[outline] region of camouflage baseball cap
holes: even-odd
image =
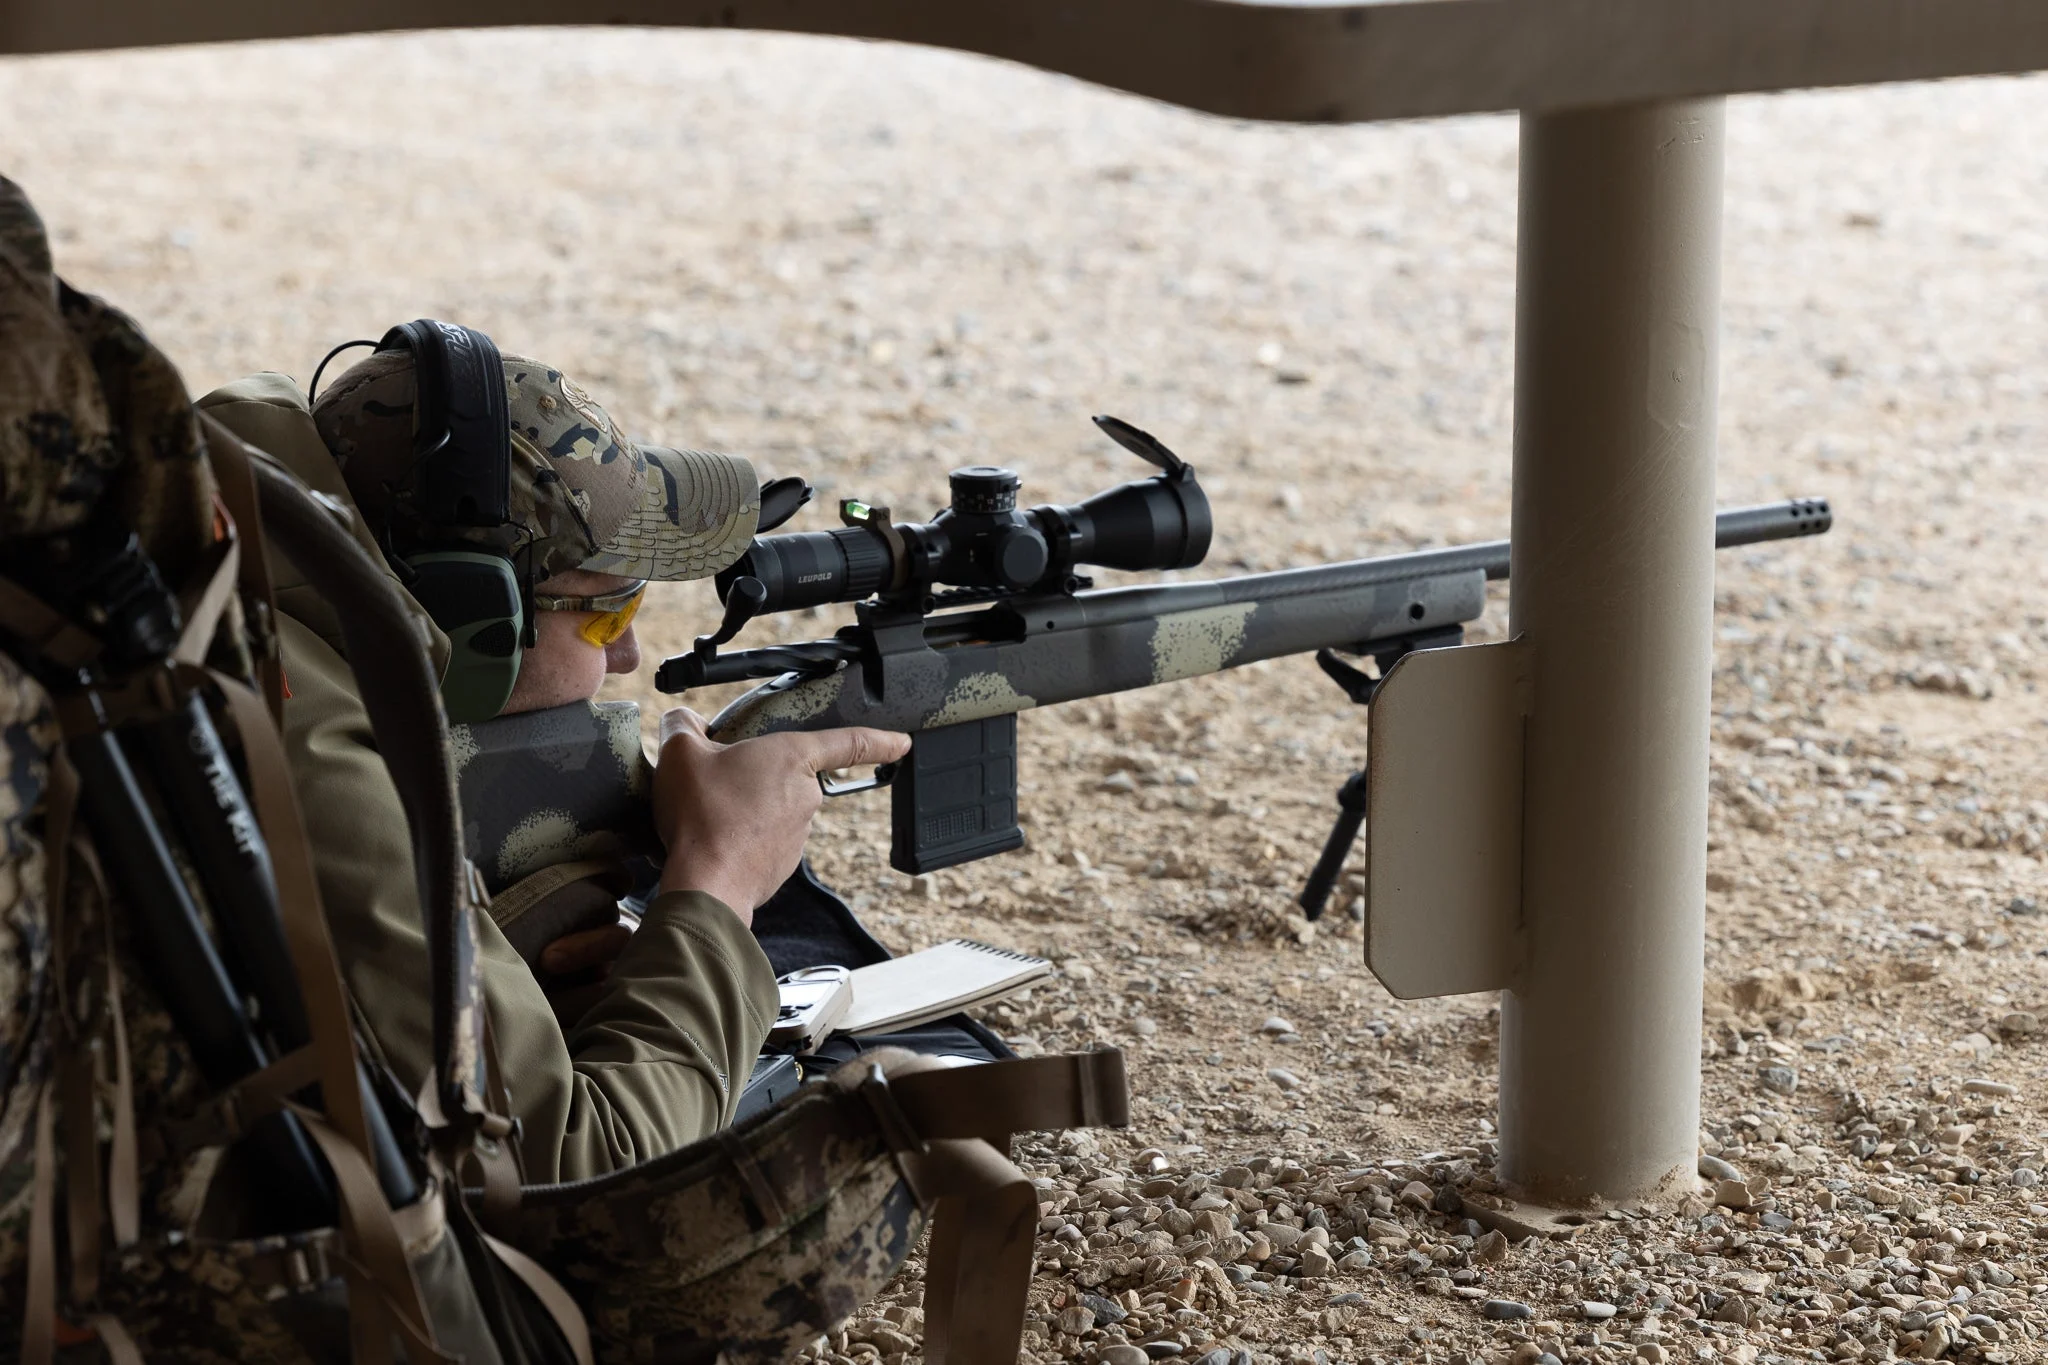
[[[742,457],[635,444],[574,381],[557,370],[519,355],[502,356],[512,442],[511,516],[533,538],[533,572],[543,579],[574,568],[662,581],[706,578],[737,560],[754,538],[759,512],[758,480],[750,463]],[[428,538],[441,545],[467,540],[492,549],[506,549],[503,530],[431,528],[416,511],[412,481],[415,379],[410,352],[376,352],[335,379],[313,407],[319,433],[338,461],[358,507],[373,528],[388,526],[399,547]]]

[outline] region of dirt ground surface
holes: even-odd
[[[1738,100],[1729,107],[1720,501],[1832,497],[1834,534],[1719,557],[1701,1152],[1733,1166],[1676,1209],[1605,1211],[1573,1239],[1510,1244],[1464,1216],[1494,1192],[1497,1008],[1490,997],[1397,1003],[1363,969],[1357,923],[1343,908],[1311,928],[1289,906],[1363,749],[1363,720],[1305,658],[1023,717],[1027,850],[913,884],[887,869],[884,801],[835,802],[815,838],[816,863],[896,948],[964,934],[1053,957],[1058,977],[992,1016],[1021,1052],[1120,1044],[1138,1092],[1132,1129],[1025,1142],[1019,1156],[1045,1191],[1027,1359],[1256,1361],[2041,1359],[2048,1354],[2048,978],[2044,524],[2048,489],[2048,82],[2002,80]],[[1359,129],[1248,127],[949,53],[748,35],[579,32],[442,35],[0,63],[0,170],[24,182],[51,220],[64,273],[139,315],[200,390],[260,367],[306,375],[327,346],[421,314],[457,317],[569,370],[643,436],[737,450],[823,490],[798,525],[828,526],[830,499],[855,493],[917,515],[938,507],[949,467],[988,460],[1020,468],[1031,500],[1072,500],[1142,470],[1087,423],[1106,410],[1153,430],[1201,468],[1218,517],[1206,574],[1265,569],[1507,534],[1517,124],[1500,116]],[[835,1363],[915,1354],[917,1264],[883,1299],[812,1352]],[[707,590],[665,588],[640,620],[650,654],[677,650],[712,619]],[[824,634],[833,616],[753,627],[753,640]]]

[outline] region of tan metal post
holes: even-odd
[[[1717,98],[1522,116],[1511,627],[1531,648],[1532,711],[1526,723],[1522,909],[1526,956],[1501,1018],[1501,1173],[1539,1205],[1652,1198],[1685,1189],[1694,1176],[1698,1119],[1711,632],[1723,106]]]

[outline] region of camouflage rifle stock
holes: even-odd
[[[730,741],[781,731],[870,726],[913,735],[911,755],[867,784],[893,786],[892,866],[907,873],[924,872],[1019,847],[1023,836],[1016,822],[1016,712],[1189,678],[1285,655],[1314,652],[1327,673],[1357,702],[1367,702],[1378,679],[1342,661],[1341,655],[1373,657],[1381,675],[1409,650],[1455,645],[1485,607],[1484,584],[1508,576],[1509,542],[1496,542],[1215,580],[1082,591],[1053,587],[999,595],[981,608],[933,614],[947,599],[918,584],[859,603],[856,622],[828,640],[717,655],[715,649],[764,606],[762,585],[745,575],[727,582],[727,621],[693,653],[666,662],[657,685],[663,690],[774,675],[720,711],[709,726],[714,737]],[[1818,534],[1832,524],[1825,500],[1799,500],[1722,512],[1717,519],[1717,546]],[[747,559],[775,570],[777,536],[759,539]],[[889,530],[914,547],[918,526]]]
[[[648,801],[652,770],[641,742],[639,706],[629,701],[579,703],[449,727],[463,817],[464,844],[493,895],[542,868],[586,859],[642,856],[658,860],[662,849],[653,829]]]

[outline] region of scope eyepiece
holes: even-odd
[[[1008,468],[980,465],[955,469],[949,476],[949,505],[926,523],[890,523],[887,510],[851,501],[842,503],[843,529],[759,536],[744,556],[715,579],[721,601],[739,577],[757,578],[765,591],[764,613],[879,596],[918,604],[941,588],[966,589],[993,597],[1066,591],[1079,567],[1094,566],[1141,572],[1193,567],[1205,557],[1213,534],[1209,504],[1191,469],[1148,435],[1110,419],[1099,419],[1122,445],[1138,439],[1144,456],[1164,472],[1103,491],[1077,504],[1017,509],[1020,476]]]
[[[876,594],[888,584],[891,572],[891,557],[885,540],[862,526],[819,532],[797,532],[757,538],[742,558],[715,577],[715,586],[721,602],[736,579],[750,575],[762,583],[766,595],[764,611],[782,611],[830,603],[859,601]]]

